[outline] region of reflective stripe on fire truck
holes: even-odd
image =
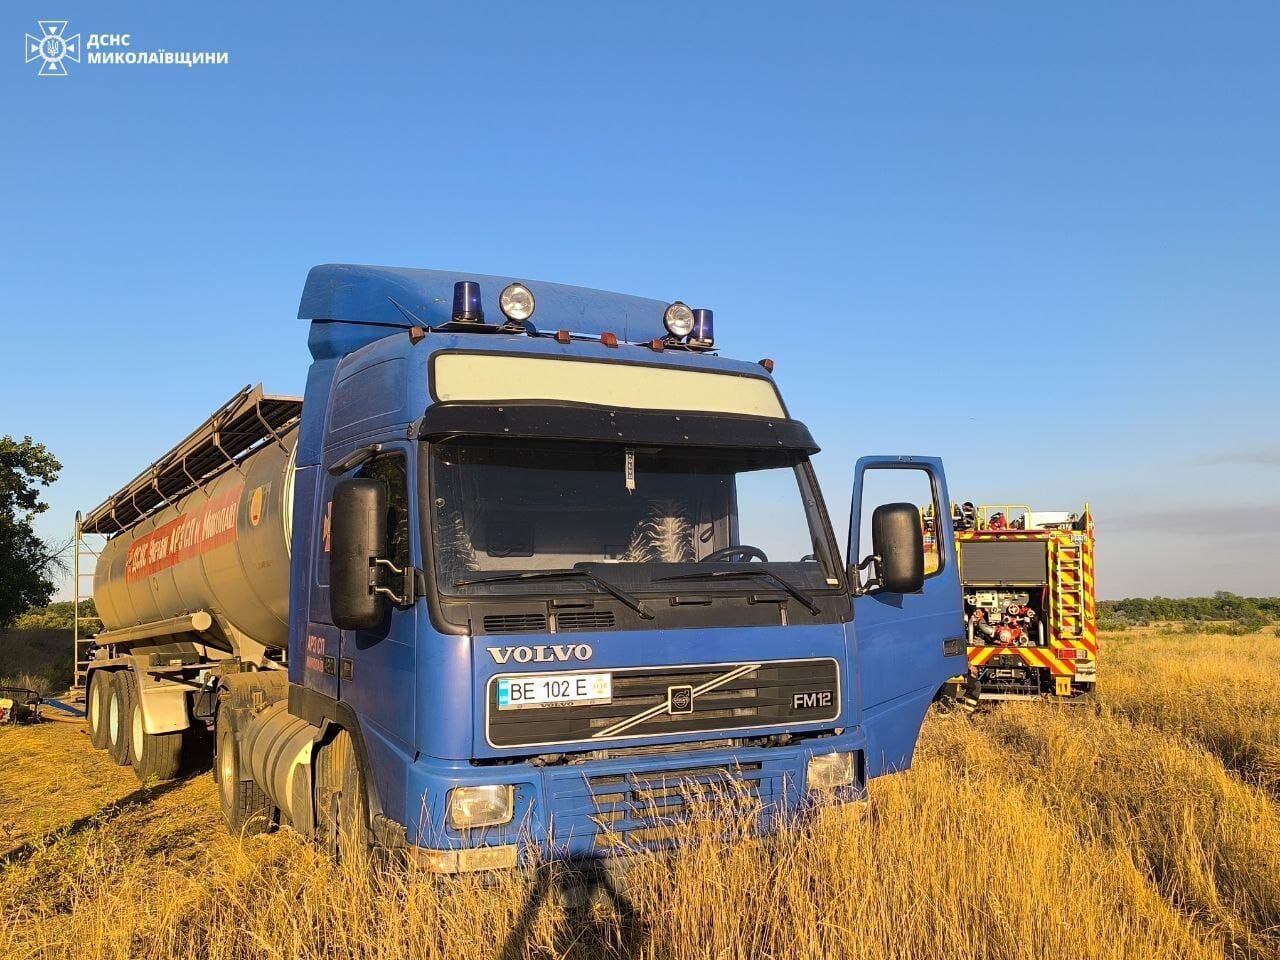
[[[1082,563],[1084,583],[1085,611],[1084,629],[1082,644],[1092,655],[1096,656],[1098,626],[1096,604],[1094,566],[1094,539],[1093,518],[1087,502],[1084,509],[1085,540],[1082,544]]]
[[[1074,667],[1062,661],[1052,649],[1043,647],[1023,647],[1008,645],[1006,646],[985,646],[968,648],[968,659],[972,666],[983,666],[999,654],[1017,655],[1027,666],[1038,669],[1048,669],[1053,676],[1074,677]]]

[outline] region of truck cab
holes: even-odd
[[[908,766],[929,701],[965,664],[965,628],[945,477],[935,457],[869,456],[857,462],[849,533],[834,531],[811,463],[819,444],[781,399],[770,360],[747,362],[719,356],[710,309],[515,278],[384,267],[325,265],[312,269],[301,300],[312,361],[301,400],[244,387],[192,433],[77,523],[77,534],[106,537],[95,567],[95,597],[104,623],[84,672],[90,740],[145,781],[173,777],[207,741],[191,728],[213,728],[215,779],[228,827],[245,833],[287,824],[341,855],[377,847],[403,851],[431,870],[448,873],[516,866],[528,859],[601,857],[671,843],[687,817],[724,817],[726,830],[770,829],[784,812],[865,797],[870,779]]]
[[[860,799],[870,778],[908,766],[926,708],[943,682],[964,667],[963,621],[952,537],[942,537],[926,578],[919,510],[910,500],[863,502],[864,481],[874,475],[916,479],[940,518],[951,517],[942,464],[929,457],[869,457],[859,461],[846,565],[810,461],[819,448],[805,425],[791,416],[771,376],[772,361],[749,363],[716,356],[710,311],[579,288],[435,271],[329,265],[311,270],[299,313],[311,322],[312,357],[296,454],[287,715],[315,731],[298,762],[314,765],[314,812],[297,817],[320,831],[406,849],[443,873],[516,865],[531,844],[544,856],[589,857],[653,844],[679,816],[731,786],[763,824],[814,796]]]

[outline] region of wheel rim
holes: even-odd
[[[120,720],[119,700],[117,696],[111,696],[108,708],[108,734],[111,744],[115,745],[119,742]]]
[[[92,730],[96,733],[101,725],[101,682],[96,677],[90,688],[90,700],[89,723]]]
[[[134,759],[141,764],[143,756],[143,748],[144,736],[142,711],[139,703],[135,704],[133,710],[131,748]]]
[[[231,735],[219,737],[219,745],[217,761],[218,765],[218,781],[224,804],[229,806],[234,796],[234,785],[237,779],[234,759],[232,752],[234,748]]]

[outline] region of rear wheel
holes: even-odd
[[[130,735],[130,758],[135,774],[140,781],[157,780],[169,780],[176,776],[181,764],[183,733],[179,731],[162,734],[147,734],[144,729],[144,717],[140,700],[136,695],[131,714]]]
[[[239,743],[230,717],[220,710],[217,720],[217,744],[214,771],[224,818],[231,833],[243,836],[263,833],[270,829],[275,820],[276,807],[253,779],[242,779],[244,771],[239,752]]]
[[[95,749],[103,749],[108,746],[107,711],[107,703],[109,699],[112,673],[108,671],[98,670],[92,675],[86,699],[86,717],[90,742]]]
[[[106,702],[107,736],[107,748],[112,759],[118,764],[124,766],[130,764],[130,742],[132,709],[135,698],[133,673],[126,668],[113,673]]]
[[[364,778],[357,759],[350,734],[341,729],[330,743],[320,749],[316,769],[316,831],[318,840],[338,861],[358,861],[367,857],[372,850],[372,837],[368,824],[368,806]]]

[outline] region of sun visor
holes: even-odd
[[[780,461],[820,451],[804,423],[789,419],[740,416],[700,412],[621,409],[565,403],[516,402],[497,405],[490,403],[456,402],[435,404],[428,409],[420,424],[419,437],[435,441],[463,437],[488,437],[595,441],[630,445],[726,447],[778,452]]]

